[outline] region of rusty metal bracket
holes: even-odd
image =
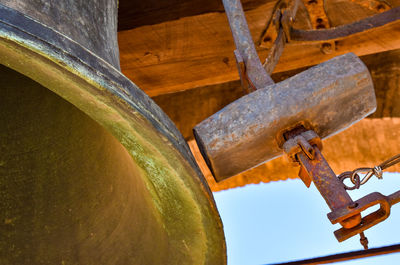
[[[242,88],[243,88],[245,93],[248,94],[256,90],[256,88],[252,82],[251,81],[250,77],[248,76],[247,69],[246,65],[243,59],[243,58],[238,50],[235,50],[234,53],[236,61]]]
[[[282,148],[288,157],[290,161],[295,162],[299,161],[296,157],[297,153],[304,152],[310,159],[314,159],[314,155],[315,153],[312,145],[316,145],[321,151],[322,145],[320,137],[312,130],[307,131],[288,139],[283,145]]]
[[[332,170],[320,151],[321,142],[317,134],[311,130],[305,131],[304,126],[303,129],[296,128],[286,134],[287,139],[282,148],[292,161],[298,162],[300,166],[299,176],[308,188],[313,181],[332,212],[327,215],[332,224],[340,223],[343,227],[333,233],[339,242],[341,242],[360,233],[362,239],[361,241],[365,246],[368,242],[363,233],[367,229],[385,220],[390,214],[390,207],[400,201],[400,191],[396,192],[389,196],[385,196],[376,192],[368,195],[354,202],[350,197],[341,181]],[[380,209],[362,218],[361,213],[367,209],[379,203]]]
[[[278,61],[283,51],[284,46],[287,37],[296,12],[297,12],[298,0],[285,0],[280,3],[280,9],[274,16],[274,20],[276,24],[277,33],[277,37],[267,57],[266,62],[262,65],[255,48],[253,40],[250,33],[244,13],[240,0],[223,0],[224,7],[226,12],[232,33],[236,47],[235,56],[242,84],[246,93],[252,92],[258,89],[264,88],[274,83],[270,76]]]
[[[266,69],[270,63],[270,55],[274,53],[274,49],[278,49],[275,47],[283,47],[286,42],[291,42],[291,32],[299,4],[300,4],[298,0],[281,0],[275,5],[272,17],[268,23],[266,29],[262,32],[261,37],[258,42],[259,46],[265,48],[270,49],[267,59],[264,65]],[[324,8],[324,1],[320,0],[302,0],[303,3],[308,12],[311,25],[312,25],[312,29],[323,29],[330,28],[330,23]],[[330,42],[321,43],[321,52],[328,54],[332,52],[335,48],[335,41],[328,41]],[[282,36],[279,35],[283,32]]]
[[[341,242],[366,230],[372,227],[388,218],[390,214],[390,207],[399,202],[400,202],[400,190],[388,196],[385,196],[380,193],[376,192],[369,194],[358,200],[354,203],[353,207],[344,207],[335,210],[328,214],[328,219],[334,224],[338,223],[347,218],[355,213],[360,213],[365,210],[375,205],[379,204],[380,208],[374,212],[369,214],[362,218],[361,222],[356,226],[348,229],[342,228],[334,232],[335,236],[339,242]]]
[[[312,131],[307,131],[296,135],[289,132],[285,134],[289,136],[283,147],[284,151],[292,158],[294,157],[300,165],[300,176],[308,188],[312,182],[313,182],[332,211],[355,204],[344,188],[342,182],[338,179],[321,153],[318,145],[322,146],[321,142],[317,134]],[[346,228],[351,228],[357,226],[361,221],[361,215],[355,211],[339,221],[342,226]],[[295,143],[300,147],[296,149],[294,146]],[[308,144],[303,147],[305,140]],[[296,128],[292,131],[297,131],[300,129]],[[308,138],[311,141],[307,141]],[[311,146],[312,152],[310,149]]]
[[[237,49],[235,52],[235,56],[239,71],[239,73],[245,92],[249,93],[261,88],[271,85],[274,83],[270,76],[281,56],[286,43],[321,43],[321,51],[327,54],[331,53],[335,48],[335,41],[349,36],[355,34],[400,21],[400,7],[395,8],[350,24],[329,28],[329,23],[322,4],[316,6],[317,0],[307,1],[306,10],[317,9],[326,16],[312,17],[313,30],[306,30],[296,29],[292,27],[296,16],[300,0],[280,0],[276,5],[271,18],[259,41],[257,42],[260,47],[269,48],[269,52],[263,65],[261,63],[255,48],[253,40],[251,36],[240,0],[223,0],[223,2]],[[380,10],[386,10],[388,6],[384,5]]]
[[[286,42],[295,44],[312,43],[330,43],[330,42],[348,37],[352,35],[364,32],[390,24],[400,22],[400,7],[389,9],[390,6],[386,4],[377,4],[376,7],[373,5],[377,12],[382,12],[361,20],[348,24],[330,28],[327,28],[328,26],[323,19],[315,20],[316,24],[315,29],[309,30],[296,29],[292,27],[292,23],[288,23],[284,21],[281,22],[281,27],[286,27],[285,32]],[[270,20],[267,27],[263,32],[258,43],[259,46],[265,48],[271,48],[280,29],[277,28],[276,15],[273,15],[273,19]],[[312,5],[315,1],[308,1],[306,7]],[[279,11],[279,4],[276,8]],[[293,21],[296,17],[292,17]]]
[[[251,91],[257,89],[263,88],[275,83],[264,69],[256,51],[253,40],[250,33],[244,13],[240,0],[223,0],[223,4],[226,12],[234,40],[237,50],[235,53],[237,64],[238,62],[239,73],[243,82],[246,84],[250,84],[247,90]]]
[[[282,148],[286,154],[287,157],[290,162],[295,165],[299,165],[299,160],[297,155],[303,152],[309,159],[313,160],[315,157],[315,150],[313,146],[317,146],[322,151],[322,143],[320,137],[312,130],[308,130],[292,137],[288,136],[286,132],[284,137],[288,140],[283,144]],[[312,180],[311,176],[308,173],[304,168],[305,167],[300,167],[299,176],[306,186],[310,187]],[[300,128],[304,128],[302,125]]]
[[[267,27],[262,34],[262,38],[257,42],[260,47],[269,48],[269,52],[263,65],[264,68],[268,74],[271,74],[277,63],[283,51],[285,44],[290,41],[290,31],[294,21],[298,8],[299,4],[299,0],[282,0],[278,1],[274,8],[273,15],[270,20]]]
[[[308,13],[309,17],[312,27],[312,29],[324,29],[329,28],[331,27],[329,19],[325,10],[325,1],[321,0],[303,0],[304,5]],[[325,54],[329,54],[333,52],[335,49],[335,45],[336,47],[335,41],[328,41],[330,42],[325,42],[320,44],[320,51]]]
[[[307,30],[303,30],[291,28],[290,33],[290,40],[294,43],[299,43],[324,42],[332,40],[337,40],[345,38],[352,35],[368,31],[380,27],[390,24],[400,22],[400,6],[392,9],[358,21],[353,23],[327,29]]]

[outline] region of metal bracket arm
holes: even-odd
[[[379,204],[380,208],[374,212],[367,215],[363,217],[361,223],[353,228],[347,229],[343,228],[339,229],[334,232],[335,236],[339,242],[341,242],[366,230],[372,227],[388,218],[390,214],[390,207],[400,201],[400,191],[399,191],[388,196],[385,196],[380,193],[376,192],[367,195],[360,199],[355,202],[354,207],[343,207],[332,212],[328,214],[328,218],[332,224],[336,224],[342,220],[347,218],[355,213],[360,213],[369,208],[375,205]]]
[[[342,39],[355,34],[361,33],[390,24],[400,22],[400,7],[396,7],[383,12],[360,20],[352,23],[330,28],[326,28],[309,30],[297,29],[292,27],[292,23],[288,21],[282,20],[280,26],[284,28],[286,40],[289,43],[297,44],[308,43],[318,43]],[[261,47],[270,48],[272,43],[280,29],[276,27],[277,24],[274,17],[271,19],[258,42]],[[278,4],[274,12],[281,12],[281,8]],[[295,19],[295,13],[292,13],[292,19]]]
[[[332,170],[320,151],[322,144],[317,134],[313,130],[305,131],[304,127],[298,127],[290,132],[286,133],[287,139],[282,148],[288,156],[290,160],[300,164],[300,170],[299,175],[307,187],[313,182],[332,211],[327,215],[332,224],[340,223],[343,227],[334,232],[336,239],[341,242],[360,233],[363,239],[363,231],[379,223],[388,218],[391,206],[400,202],[400,191],[394,193],[389,196],[385,196],[377,192],[372,193],[354,202],[350,197],[341,181]],[[373,206],[378,204],[381,206],[378,210],[363,217],[362,218],[360,213]]]
[[[313,182],[332,211],[333,211],[354,203],[353,201],[344,188],[342,182],[338,179],[321,153],[319,146],[322,147],[321,140],[313,130],[305,131],[305,127],[301,126],[291,131],[284,134],[287,140],[283,145],[283,149],[292,161],[295,160],[300,164],[300,170],[299,175],[308,188],[312,182]],[[361,216],[358,212],[346,217],[339,222],[344,228],[350,228],[358,225],[361,221]]]

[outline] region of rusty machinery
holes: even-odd
[[[368,70],[358,57],[351,53],[336,57],[275,85],[270,76],[287,42],[311,42],[329,43],[340,38],[399,20],[400,8],[391,9],[369,18],[351,24],[329,29],[301,30],[292,27],[298,7],[299,1],[279,1],[273,14],[268,28],[263,34],[262,41],[272,43],[269,54],[264,65],[260,62],[239,0],[223,0],[236,47],[235,54],[243,88],[249,94],[232,103],[194,127],[194,134],[200,150],[215,179],[220,181],[275,158],[285,153],[290,160],[300,167],[299,176],[308,188],[313,182],[332,211],[327,216],[332,223],[340,223],[342,227],[334,233],[339,243],[355,235],[360,234],[363,247],[368,249],[368,242],[363,231],[386,219],[389,215],[391,206],[400,201],[400,191],[388,196],[375,192],[356,201],[352,200],[346,190],[358,187],[374,175],[381,177],[382,170],[400,161],[397,156],[374,168],[363,168],[350,172],[346,172],[337,177],[321,153],[322,147],[321,138],[325,138],[341,131],[375,111],[376,101],[372,81]],[[375,205],[380,205],[379,209],[363,217],[360,213]],[[349,178],[355,187],[349,187],[343,183]],[[362,173],[367,173],[363,179],[358,176]]]

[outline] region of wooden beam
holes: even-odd
[[[119,40],[122,71],[149,95],[153,97],[159,95],[238,80],[236,65],[233,55],[234,46],[227,20],[224,13],[207,13],[200,15],[187,17],[154,25],[144,26],[129,30],[119,32]],[[317,64],[338,55],[351,51],[360,56],[400,48],[400,23],[396,23],[372,31],[347,38],[336,43],[336,50],[331,54],[322,54],[319,44],[301,45],[287,45],[277,66],[275,72],[281,72]],[[333,26],[350,22],[355,19],[371,15],[371,11],[351,2],[348,3],[342,0],[329,1],[328,15],[330,18]],[[254,40],[258,39],[268,20],[275,2],[268,2],[247,11],[246,15]],[[307,27],[307,15],[300,9],[295,27]],[[258,49],[261,59],[266,57],[267,49]],[[400,5],[400,0],[393,0],[392,6]]]
[[[118,30],[126,30],[145,25],[152,25],[185,17],[214,12],[224,12],[222,1],[216,0],[145,0],[147,1],[139,0],[119,0],[118,19]],[[242,2],[245,10],[252,9],[268,1],[274,1],[272,0],[243,0]]]

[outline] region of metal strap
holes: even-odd
[[[361,20],[353,23],[327,29],[309,30],[303,30],[291,28],[290,33],[290,41],[297,42],[322,42],[330,40],[335,40],[347,37],[355,34],[364,32],[393,23],[400,21],[400,7],[397,7],[375,15]]]

